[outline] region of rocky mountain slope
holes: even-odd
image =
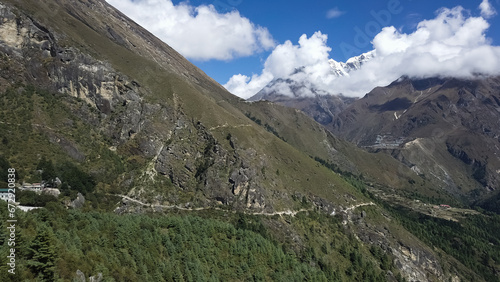
[[[496,129],[499,118],[498,101],[498,78],[479,78],[470,80],[449,78],[411,79],[404,77],[388,86],[376,88],[361,99],[348,98],[315,90],[314,86],[304,82],[299,83],[292,78],[275,80],[250,99],[250,101],[266,100],[303,111],[337,136],[374,151],[385,151],[400,161],[403,166],[411,168],[419,175],[426,175],[434,186],[469,204],[497,197],[499,184],[498,133]],[[376,55],[371,52],[350,59],[345,63],[331,62],[332,69],[339,76],[346,76],[349,72],[360,68],[363,63]]]
[[[452,193],[469,201],[491,197],[500,185],[500,122],[500,77],[467,80],[459,79],[423,79],[419,80],[403,78],[386,87],[377,88],[352,104],[336,117],[329,127],[332,132],[363,147],[387,151],[405,165],[412,168],[416,173],[435,180],[435,184]]]
[[[257,124],[248,117],[249,113],[264,115],[267,108],[247,103],[231,94],[165,44],[102,1],[56,1],[44,3],[26,1],[12,2],[20,7],[16,10],[4,4],[2,11],[2,88],[7,90],[3,108],[5,132],[12,132],[12,126],[23,126],[38,139],[25,138],[21,132],[4,137],[4,151],[11,161],[27,179],[36,177],[33,172],[42,151],[51,152],[55,162],[70,161],[78,163],[108,187],[139,197],[149,197],[161,203],[184,203],[193,201],[202,206],[220,203],[236,207],[270,211],[294,204],[291,196],[295,193],[313,193],[343,205],[350,204],[331,195],[325,185],[336,185],[336,192],[356,194],[341,178],[320,167],[310,156],[320,156],[329,162],[343,155],[335,149],[334,138],[328,139],[325,132],[320,132],[316,140],[321,144],[316,154],[304,153],[304,146],[290,145],[277,137],[270,123],[266,126]],[[144,185],[167,187],[160,192],[145,189]],[[9,112],[26,110],[24,120]],[[293,118],[309,123],[306,117],[299,114]],[[116,168],[123,173],[110,173],[106,167]],[[300,136],[304,133],[293,131],[286,134]],[[282,118],[286,121],[290,118],[286,113]],[[17,146],[24,146],[26,150],[17,150]],[[38,148],[33,147],[37,143],[45,145]],[[121,165],[110,165],[114,161]]]
[[[370,154],[337,138],[300,112],[266,102],[246,102],[232,95],[172,49],[102,0],[50,1],[0,0],[0,149],[2,162],[17,169],[17,182],[37,182],[57,176],[62,181],[60,198],[47,205],[48,214],[56,216],[80,192],[86,199],[83,210],[121,213],[156,213],[167,216],[174,212],[192,213],[227,221],[239,228],[260,232],[297,260],[306,263],[332,280],[361,279],[374,276],[389,280],[405,278],[414,281],[453,279],[485,279],[478,271],[422,241],[403,227],[401,221],[368,192],[366,186],[383,191],[410,190],[416,186],[433,191],[425,179],[406,167],[398,168],[398,162],[386,154]],[[102,272],[104,267],[85,255],[82,244],[75,243],[70,251],[61,243],[62,252],[56,267],[67,281],[77,270],[73,252],[80,253],[86,267],[92,273]],[[48,223],[36,228],[50,228],[60,243],[69,235],[59,229],[61,225],[41,211],[34,216]],[[37,231],[30,228],[31,213],[20,232],[27,242],[34,242]],[[145,226],[145,230],[155,232],[150,238],[176,233],[169,228]],[[115,239],[96,241],[88,239],[83,244],[114,248],[107,243]],[[107,238],[126,237],[119,229],[103,233]],[[127,259],[136,254],[120,242],[120,251]],[[23,280],[37,277],[36,267],[25,271]],[[237,239],[230,229],[220,241]],[[122,274],[103,271],[109,278],[120,279]],[[460,212],[451,213],[446,216],[456,219]],[[261,225],[252,225],[260,215]],[[133,274],[140,277],[140,266]],[[83,226],[89,221],[74,222]]]
[[[289,151],[293,149],[253,123],[226,101],[237,99],[167,46],[102,1],[78,1],[71,4],[57,2],[59,8],[37,19],[25,16],[20,18],[8,9],[3,8],[2,42],[4,79],[3,88],[21,91],[18,85],[28,83],[51,92],[71,116],[51,110],[50,105],[34,109],[31,120],[27,120],[33,131],[46,137],[50,143],[90,169],[97,178],[104,174],[95,147],[107,150],[106,154],[123,159],[127,168],[136,168],[121,176],[115,175],[108,183],[137,196],[153,193],[143,187],[145,183],[170,183],[171,191],[163,191],[162,195],[154,194],[155,200],[178,203],[195,201],[198,206],[220,203],[262,210],[273,210],[280,206],[278,202],[291,196],[279,196],[275,202],[271,187],[278,191],[290,186],[303,186],[265,177],[265,168],[272,176],[279,168],[284,176],[295,170],[294,166],[304,158],[312,169],[314,161]],[[51,10],[50,4],[22,2],[26,8],[41,12]],[[92,136],[87,147],[82,146],[78,140]],[[81,132],[90,131],[88,136],[68,133],[74,129]],[[324,170],[321,174],[335,182],[340,182]],[[20,168],[31,172],[30,165],[18,163]],[[289,177],[295,182],[306,181],[305,177]],[[288,168],[282,164],[290,155],[292,159]],[[276,153],[281,153],[282,157],[272,158]],[[13,152],[13,157],[23,152]]]

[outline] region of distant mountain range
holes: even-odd
[[[300,109],[312,117],[321,124],[326,125],[332,122],[335,116],[347,107],[350,103],[354,102],[357,98],[346,97],[337,93],[327,91],[317,86],[312,82],[302,80],[298,81],[293,76],[303,71],[303,68],[299,68],[287,78],[277,78],[273,80],[255,95],[247,100],[252,101],[265,100],[278,103],[285,106]],[[338,77],[349,76],[350,72],[360,69],[362,65],[376,56],[375,51],[371,51],[351,58],[344,62],[338,62],[332,59],[328,61],[331,68],[331,73]]]
[[[263,100],[274,101],[277,99],[284,99],[280,96],[284,96],[300,98],[313,97],[319,95],[335,95],[340,93],[331,92],[319,87],[313,82],[306,79],[297,80],[295,76],[304,72],[304,68],[297,68],[297,69],[287,77],[275,78],[262,89],[248,100],[251,101]],[[331,73],[337,77],[349,76],[350,72],[360,69],[362,65],[374,58],[376,54],[374,50],[351,58],[344,62],[338,62],[330,58],[328,62],[331,68]]]
[[[419,175],[425,175],[439,187],[469,202],[480,201],[497,196],[500,185],[500,77],[466,79],[442,78],[412,79],[408,77],[402,77],[388,86],[376,88],[362,98],[358,99],[316,90],[313,83],[305,81],[299,83],[289,78],[276,79],[249,100],[267,100],[289,107],[300,109],[334,134],[371,151],[384,151],[400,161],[404,165],[411,168]],[[337,76],[349,76],[350,72],[360,69],[363,64],[375,57],[375,52],[371,51],[343,62],[329,61],[333,73]],[[280,89],[286,89],[292,92],[293,96],[281,94]],[[303,95],[310,92],[314,95]]]
[[[473,200],[496,193],[500,185],[500,77],[469,79],[442,78],[414,79],[404,77],[388,86],[376,88],[365,96],[349,105],[326,127],[333,133],[359,145],[374,150],[385,150],[406,165],[411,167],[419,174],[436,179],[436,184],[458,196]]]

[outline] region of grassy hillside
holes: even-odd
[[[265,101],[257,102],[239,102],[238,106],[255,123],[286,142],[324,164],[329,164],[338,173],[354,174],[382,190],[389,193],[396,193],[411,198],[432,198],[457,205],[460,201],[452,194],[436,186],[434,182],[425,177],[414,172],[406,165],[401,163],[389,154],[382,152],[370,153],[356,146],[333,135],[317,123],[300,111]]]

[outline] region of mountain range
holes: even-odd
[[[480,77],[468,79],[448,78],[436,78],[414,79],[407,77],[402,77],[386,87],[377,87],[360,99],[345,97],[340,94],[328,93],[311,90],[315,95],[302,95],[310,84],[302,82],[300,87],[293,79],[281,78],[273,81],[249,100],[266,100],[301,110],[334,134],[370,151],[383,151],[400,161],[402,165],[412,168],[418,175],[425,175],[437,186],[453,194],[459,199],[471,203],[498,197],[500,159],[498,123],[500,119],[500,102],[498,77]],[[363,64],[375,56],[375,51],[348,59],[345,63],[330,60],[332,71],[336,76],[348,76],[349,72],[358,70]],[[288,84],[294,96],[285,95],[276,84]]]
[[[498,193],[497,189],[500,185],[498,168],[500,167],[499,126],[500,114],[499,77],[481,78],[467,80],[450,78],[409,79],[404,77],[388,86],[377,88],[353,103],[337,116],[329,126],[334,133],[361,146],[376,150],[385,150],[406,165],[411,167],[418,173],[436,179],[436,184],[456,195],[465,196],[473,201],[481,196],[490,197]]]
[[[287,77],[274,79],[261,90],[247,100],[252,101],[267,100],[289,107],[300,109],[311,117],[320,124],[327,125],[331,123],[335,117],[349,105],[356,100],[356,98],[343,96],[341,93],[329,92],[324,87],[320,87],[312,81],[303,78],[297,79],[296,74],[303,74],[304,69],[301,67]],[[338,62],[332,59],[328,60],[331,70],[330,70],[334,77],[342,77],[349,76],[350,72],[360,69],[362,65],[375,57],[377,52],[371,51],[351,58],[344,62]]]
[[[0,281],[91,279],[145,281],[217,280],[414,281],[496,281],[500,271],[499,216],[492,213],[498,184],[498,115],[499,99],[498,78],[468,80],[403,78],[386,87],[376,88],[361,100],[328,94],[285,78],[270,83],[276,86],[284,83],[294,93],[302,90],[316,95],[286,97],[275,91],[261,94],[259,100],[277,96],[277,101],[247,101],[236,97],[162,41],[102,0],[0,0],[0,169],[15,168],[17,184],[39,182],[56,186],[62,192],[57,199],[18,191],[15,198],[23,205],[33,204],[44,207],[25,213],[17,212],[16,275],[7,273],[7,255],[1,257]],[[374,54],[370,52],[343,64],[330,62],[341,73],[353,72]],[[3,230],[1,253],[10,252]],[[1,202],[0,214],[7,219],[7,205]]]

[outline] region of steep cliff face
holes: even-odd
[[[264,209],[266,206],[258,174],[265,163],[265,157],[258,156],[250,149],[238,147],[233,137],[231,147],[228,140],[223,139],[224,146],[201,121],[185,115],[183,89],[176,93],[175,87],[167,88],[158,98],[149,85],[145,86],[121,72],[109,61],[91,55],[87,46],[74,47],[71,43],[74,39],[17,10],[2,4],[0,14],[2,21],[0,28],[0,46],[2,53],[2,88],[21,89],[22,85],[33,85],[38,89],[48,90],[67,107],[73,116],[68,118],[70,124],[81,123],[94,129],[100,140],[95,140],[108,147],[109,153],[128,158],[128,165],[139,168],[122,177],[116,184],[127,189],[133,188],[137,197],[147,189],[137,187],[162,177],[181,190],[181,194],[188,194],[201,189],[207,200],[197,204],[204,205],[217,202],[249,208]],[[178,54],[164,45],[156,43],[162,47],[147,47],[140,52],[150,52],[155,60],[159,60],[157,68],[165,66],[164,71],[182,75],[186,80],[196,83],[205,83],[211,87],[218,87],[197,69],[182,61]],[[86,148],[80,148],[75,136],[67,135],[63,132],[50,130],[53,121],[43,118],[27,122],[40,124],[38,130],[75,160],[82,163],[98,161],[85,154]],[[111,22],[124,20],[119,13],[100,1],[79,2],[67,6],[69,15],[83,24],[99,13],[86,13],[84,19],[80,14],[83,10],[77,11],[80,5],[112,13]],[[128,33],[131,38],[126,40],[110,27],[103,29],[115,43],[130,48],[138,41],[145,46],[145,40],[159,41],[137,26]],[[91,29],[99,31],[105,19],[94,19]],[[181,196],[176,194],[160,200],[177,202]],[[152,177],[141,177],[143,170]],[[151,162],[149,169],[140,167]],[[89,41],[90,46],[99,42]],[[267,207],[272,210],[270,202]]]

